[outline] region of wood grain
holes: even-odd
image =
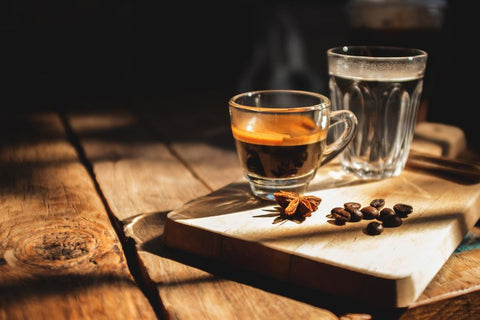
[[[64,129],[58,115],[49,114],[1,114],[0,119],[0,278],[0,319],[158,319],[149,302],[138,287],[129,271],[122,247],[88,173],[80,162],[72,145],[67,141]]]
[[[140,130],[136,118],[128,114],[123,121],[131,124],[125,131],[115,124],[114,115],[120,115],[117,111],[101,113],[71,115],[70,120],[80,119],[83,125],[75,130],[81,133],[82,145],[91,152],[88,156],[96,168],[97,179],[105,179],[99,183],[110,204],[117,204],[118,212],[114,212],[124,225],[126,234],[136,240],[139,256],[146,269],[146,275],[156,287],[169,315],[181,319],[199,319],[195,314],[217,319],[237,308],[252,318],[295,318],[299,314],[307,318],[334,319],[335,315],[345,319],[389,319],[418,319],[445,319],[442,314],[455,314],[455,319],[470,319],[475,310],[475,288],[479,283],[480,276],[477,271],[475,259],[467,252],[462,259],[455,259],[453,255],[435,277],[446,277],[441,281],[432,281],[425,291],[429,290],[432,299],[439,297],[438,302],[427,297],[424,304],[412,305],[409,309],[393,310],[381,310],[353,301],[339,301],[333,297],[320,295],[316,292],[306,291],[236,270],[229,269],[210,261],[173,251],[163,246],[162,235],[166,214],[185,203],[241,177],[237,162],[228,159],[235,159],[234,149],[228,146],[230,137],[223,136],[224,129],[215,129],[215,124],[222,120],[213,119],[204,123],[199,113],[185,119],[161,114],[162,105],[155,104],[155,112],[146,111],[140,115]],[[121,177],[125,166],[115,166],[115,162],[133,158],[132,153],[141,160],[149,155],[134,153],[131,144],[143,142],[134,138],[145,129],[153,131],[155,136],[146,135],[158,150],[172,151],[189,173],[180,175],[185,179],[200,180],[202,185],[190,199],[156,197],[156,203],[151,203],[139,193],[141,201],[122,207],[124,193],[129,187],[121,183],[117,184],[109,180],[116,176]],[[168,177],[176,173],[169,171],[152,171],[152,176],[131,174],[131,181],[141,188],[143,183],[149,184],[163,175]],[[457,278],[455,270],[463,270],[466,279],[471,273],[471,279],[462,281],[451,290],[448,284]],[[230,152],[230,157],[221,157],[216,153],[200,151],[205,149],[197,148],[197,144]],[[108,144],[110,140],[114,142],[115,147],[125,151],[126,155],[118,156]],[[166,190],[167,194],[184,194],[186,190]],[[107,162],[105,173],[98,169],[103,160]],[[209,165],[202,167],[197,166],[198,157],[202,157],[202,162]],[[200,123],[203,129],[196,131],[195,122]],[[127,172],[134,172],[135,160]],[[266,311],[269,306],[275,306],[271,314]],[[470,312],[462,317],[462,308]],[[464,291],[472,290],[467,295],[461,295]],[[174,186],[174,182],[169,181],[168,186]],[[283,309],[281,313],[276,306],[279,299],[278,307]],[[239,284],[242,289],[237,295]],[[423,301],[423,294],[417,301]],[[194,315],[190,310],[197,310]],[[224,176],[218,177],[220,171]],[[100,145],[106,145],[104,150]]]
[[[120,110],[95,112],[88,114],[70,114],[69,119],[75,134],[79,137],[88,159],[93,165],[93,170],[111,209],[119,221],[126,221],[133,218],[142,213],[161,211],[177,207],[185,202],[209,191],[169,150],[166,146],[140,127],[135,118],[128,112]]]
[[[372,299],[380,305],[392,307],[406,307],[415,301],[480,216],[480,184],[459,183],[421,172],[406,170],[398,177],[378,181],[366,182],[344,174],[339,166],[328,166],[320,169],[309,193],[323,199],[318,212],[300,223],[286,219],[280,222],[281,216],[276,203],[266,203],[258,201],[249,193],[247,183],[235,182],[168,214],[165,227],[165,243],[169,246],[242,267],[289,282],[306,286],[337,295],[353,297],[368,302]],[[387,206],[406,202],[414,207],[414,212],[397,228],[387,228],[380,237],[367,236],[363,231],[370,221],[366,220],[341,226],[335,225],[329,217],[330,210],[349,201],[355,201],[366,206],[375,198],[384,198]]]
[[[164,138],[173,152],[180,158],[211,191],[215,190],[237,179],[243,175],[238,157],[236,153],[230,126],[227,103],[224,107],[200,106],[188,109],[179,116],[178,111],[172,112],[164,111],[168,108],[159,108],[160,111],[152,111],[152,109],[137,111],[136,115],[151,131]]]
[[[442,149],[440,155],[451,158],[456,158],[465,152],[467,145],[465,134],[461,128],[451,125],[432,122],[419,122],[415,128],[415,140],[420,143],[425,142],[433,144]]]
[[[476,249],[465,252],[455,253],[449,258],[440,271],[435,276],[420,296],[402,315],[400,319],[404,320],[411,319],[475,319],[480,317],[480,281],[480,249]]]
[[[268,317],[279,319],[290,319],[299,316],[309,319],[338,319],[335,315],[330,311],[263,290],[258,288],[217,275],[200,266],[190,265],[164,248],[162,240],[164,218],[167,212],[179,207],[187,202],[210,192],[206,171],[218,171],[217,164],[225,163],[218,160],[218,153],[206,152],[204,146],[197,148],[198,144],[182,144],[183,155],[195,155],[195,162],[190,162],[186,165],[174,150],[144,130],[130,113],[116,110],[115,113],[69,114],[68,118],[74,131],[79,137],[87,157],[92,164],[96,178],[110,208],[117,218],[124,226],[125,234],[136,241],[140,262],[145,267],[146,277],[158,290],[158,295],[169,317],[176,319],[206,318],[211,319],[264,319]],[[204,169],[204,179],[198,177],[203,173],[194,163],[208,164]],[[174,137],[167,137],[172,142]],[[228,161],[225,166],[231,165]]]

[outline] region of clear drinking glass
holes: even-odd
[[[358,120],[357,134],[349,145],[342,153],[339,158],[343,168],[363,179],[381,179],[399,175],[405,166],[413,137],[423,85],[423,79],[426,67],[427,55],[425,51],[413,48],[390,47],[384,46],[343,46],[327,50],[330,96],[333,110],[346,109],[354,112]]]
[[[235,96],[229,100],[229,111],[233,136],[235,141],[239,159],[254,195],[264,199],[274,200],[273,193],[283,190],[296,192],[302,194],[306,192],[309,183],[313,179],[318,168],[331,160],[341,152],[353,138],[356,127],[356,117],[351,111],[345,110],[331,111],[329,99],[321,94],[306,91],[288,90],[265,90],[242,93]],[[343,129],[336,140],[331,143],[327,144],[326,140],[329,129],[340,123],[344,124]]]

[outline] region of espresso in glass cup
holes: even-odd
[[[353,112],[346,110],[331,111],[329,98],[318,93],[295,90],[262,90],[239,94],[229,99],[229,109],[232,133],[234,138],[239,159],[254,196],[274,201],[273,193],[283,190],[296,192],[302,194],[306,192],[309,184],[314,177],[319,167],[327,163],[339,154],[348,144],[352,139],[356,131],[357,119]],[[331,127],[343,122],[342,132],[335,141],[327,144],[327,135]]]

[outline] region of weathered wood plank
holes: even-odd
[[[232,137],[227,103],[223,106],[209,106],[201,103],[195,108],[185,108],[185,113],[174,110],[169,112],[152,108],[136,110],[136,114],[143,123],[152,131],[165,138],[171,148],[211,190],[215,190],[237,179],[243,175]]]
[[[150,303],[138,287],[129,271],[121,243],[118,238],[88,173],[80,162],[72,145],[67,141],[63,125],[56,114],[1,114],[0,120],[0,319],[157,319]]]
[[[125,222],[143,213],[170,210],[179,206],[185,202],[209,191],[170,151],[167,147],[141,127],[130,113],[120,110],[88,113],[70,113],[68,118],[75,133],[79,137],[88,159],[92,164],[95,176],[110,207],[118,220]]]
[[[261,289],[214,274],[203,268],[192,266],[180,261],[163,248],[162,239],[164,218],[166,213],[193,199],[210,192],[210,188],[177,158],[172,154],[167,146],[146,133],[127,112],[116,111],[112,113],[80,114],[69,112],[68,117],[74,131],[79,137],[87,157],[92,163],[96,178],[103,193],[114,214],[125,225],[125,233],[136,240],[140,259],[146,270],[149,278],[156,284],[162,303],[170,317],[178,319],[191,319],[195,318],[224,319],[231,318],[246,319],[263,319],[272,317],[276,319],[289,319],[299,317],[321,319],[338,319],[332,312]],[[197,144],[192,144],[184,148],[191,154],[201,153],[205,163],[211,163],[210,170],[216,170],[215,165],[223,162],[216,160],[216,154],[206,153],[196,148]],[[105,140],[105,136],[114,137]]]
[[[407,310],[372,310],[350,301],[346,304],[308,291],[304,293],[290,287],[276,287],[270,283],[266,284],[257,278],[249,283],[244,276],[233,276],[217,265],[212,266],[207,262],[202,262],[196,258],[169,251],[163,247],[162,238],[164,220],[167,213],[186,202],[237,179],[241,175],[232,145],[228,146],[231,136],[224,134],[226,129],[214,129],[222,121],[216,116],[204,123],[200,113],[181,118],[175,118],[173,114],[162,116],[161,112],[149,112],[140,113],[142,130],[148,123],[148,129],[152,130],[167,142],[167,146],[155,147],[173,152],[188,168],[190,173],[182,176],[187,177],[191,174],[205,185],[192,192],[191,197],[167,199],[159,194],[156,204],[152,202],[148,210],[143,210],[149,202],[144,200],[136,203],[137,209],[133,205],[125,207],[118,205],[118,210],[123,210],[125,230],[126,234],[136,240],[139,255],[147,270],[148,276],[156,283],[162,301],[165,305],[169,315],[183,319],[189,319],[199,315],[212,317],[230,314],[232,309],[247,308],[242,314],[247,314],[255,309],[277,304],[285,308],[279,318],[299,315],[308,310],[309,314],[331,318],[333,315],[323,309],[331,310],[343,319],[359,316],[363,312],[398,318],[402,313],[406,315],[415,314],[416,319],[429,319],[431,300],[424,305],[413,306]],[[132,126],[130,131],[116,130],[107,126],[102,129],[93,127],[83,128],[82,143],[86,150],[88,158],[92,159],[98,180],[110,203],[121,203],[122,192],[127,186],[110,182],[109,177],[122,176],[123,167],[113,166],[114,162],[132,158],[126,141],[133,142],[132,133],[139,129]],[[111,131],[115,141],[125,145],[126,154],[119,158],[115,158],[115,153],[95,146],[98,141],[97,136],[107,135]],[[432,281],[427,290],[432,287],[435,295],[443,295],[449,292],[449,287]],[[448,305],[451,301],[452,306],[465,305],[474,298],[466,298],[459,302],[459,296],[453,295],[443,301]],[[218,153],[201,151],[199,144],[229,152],[231,157],[219,157]],[[153,170],[151,180],[159,180],[155,177],[169,177],[176,174],[165,169],[162,173]],[[109,169],[103,173],[98,168],[104,159],[113,164],[103,167]],[[74,125],[76,119],[88,119],[80,115],[72,115],[70,119]],[[459,269],[465,265],[456,259],[450,261]],[[148,151],[144,150],[147,154],[135,153],[138,158],[148,157]],[[176,191],[170,188],[171,194],[184,194],[185,190]],[[176,190],[176,182],[165,179]],[[267,317],[275,316],[278,310],[274,309]],[[145,179],[145,175],[137,175],[138,181]],[[216,301],[216,308],[210,307],[211,301]],[[220,177],[211,178],[220,172],[225,174]],[[195,123],[200,123],[201,128],[196,131]],[[129,114],[127,121],[135,122]],[[83,123],[92,122],[98,115]],[[448,277],[454,278],[454,273],[448,273]],[[147,182],[136,182],[136,185],[142,185]],[[110,118],[107,113],[100,118]],[[189,310],[196,310],[195,316]],[[118,170],[114,174],[108,170]],[[135,160],[130,164],[135,167]],[[439,275],[446,271],[441,269]],[[103,142],[108,145],[108,139]],[[368,318],[368,313],[362,315]],[[207,165],[200,166],[199,162]]]
[[[433,279],[428,286],[414,304],[407,309],[402,315],[401,320],[420,319],[475,319],[480,317],[480,249],[475,249],[470,251],[453,254]]]

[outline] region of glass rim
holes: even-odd
[[[290,113],[312,111],[317,110],[321,110],[325,109],[330,108],[331,103],[330,99],[326,96],[319,93],[308,91],[303,90],[281,89],[269,89],[267,90],[259,90],[251,91],[240,93],[230,98],[228,102],[230,107],[252,111],[257,112],[280,113]],[[271,94],[273,93],[283,93],[290,94],[307,96],[320,99],[321,101],[320,103],[302,106],[290,107],[265,107],[251,106],[235,102],[239,99],[243,97],[256,95],[263,94]]]
[[[327,55],[350,59],[357,59],[377,61],[397,61],[406,60],[414,58],[428,58],[428,53],[422,49],[406,47],[394,46],[370,45],[347,45],[343,46],[340,46],[327,49]],[[361,49],[366,50],[382,50],[386,52],[397,53],[400,55],[394,56],[380,55],[374,56],[370,55],[354,54],[348,52],[348,48],[359,50]]]

